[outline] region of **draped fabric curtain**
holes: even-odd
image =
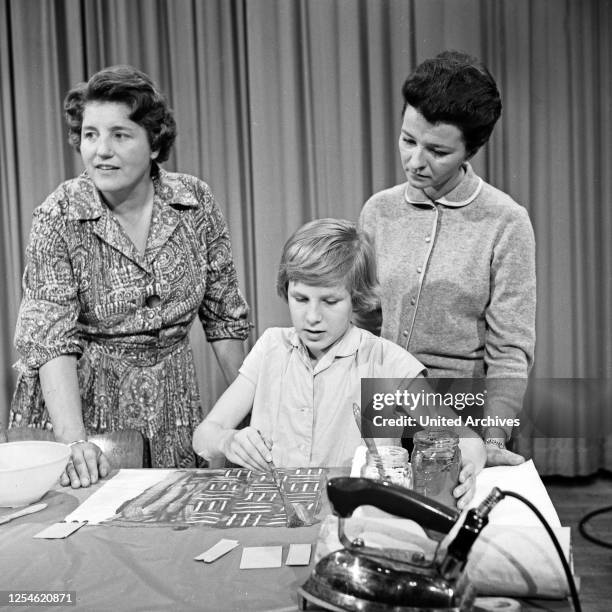
[[[288,324],[286,306],[275,294],[275,277],[281,246],[292,231],[307,220],[328,215],[356,220],[363,202],[374,192],[403,180],[397,149],[402,103],[400,90],[404,77],[420,61],[446,48],[460,49],[481,57],[499,82],[505,112],[488,146],[473,160],[476,172],[526,206],[533,221],[537,243],[538,303],[535,377],[612,379],[612,223],[611,54],[612,0],[0,0],[0,191],[2,215],[0,265],[6,289],[1,292],[0,365],[3,385],[1,403],[8,406],[14,383],[12,337],[21,293],[20,282],[32,211],[58,183],[81,171],[80,158],[68,147],[60,113],[66,90],[104,66],[127,62],[151,74],[168,97],[177,117],[179,137],[166,168],[194,174],[209,182],[228,220],[240,282],[252,309],[253,341],[267,326]],[[603,426],[601,440],[580,438],[580,423],[593,418],[610,425],[605,408],[594,414],[588,400],[576,404],[576,438],[561,440],[518,440],[521,451],[534,457],[541,473],[588,473],[604,466],[612,470],[612,440]],[[225,386],[198,323],[192,333],[204,408],[209,409]]]

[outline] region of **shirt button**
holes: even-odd
[[[409,331],[408,330],[404,330],[403,332],[403,336],[407,337],[409,335]]]
[[[425,242],[429,243],[431,241],[431,237],[429,236],[428,236],[425,238]]]
[[[155,295],[151,295],[146,298],[146,304],[149,308],[153,308],[159,306],[161,303],[161,299],[159,296],[154,294]]]
[[[413,297],[410,301],[411,305],[415,305],[416,303],[416,299],[414,298]]]
[[[421,274],[422,270],[422,267],[418,266],[420,267],[417,267],[417,273]]]

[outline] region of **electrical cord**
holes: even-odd
[[[553,531],[539,510],[528,500],[522,496],[512,491],[507,491],[501,490],[500,493],[504,496],[513,497],[519,500],[528,506],[536,515],[542,523],[550,537],[560,558],[568,583],[570,590],[574,612],[580,612],[582,611],[574,579],[572,575],[571,570],[559,543]]]
[[[584,538],[598,545],[608,548],[612,548],[612,543],[598,538],[590,534],[586,528],[588,521],[596,516],[612,511],[612,506],[606,506],[587,513],[580,521],[578,525],[579,531]]]

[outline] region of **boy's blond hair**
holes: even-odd
[[[299,228],[286,242],[283,249],[277,279],[277,293],[287,301],[288,297],[288,285],[290,281],[299,282],[313,286],[330,286],[344,284],[351,295],[354,312],[358,314],[370,312],[378,307],[380,302],[374,250],[366,234],[358,230],[353,222],[341,219],[325,218],[311,221]]]

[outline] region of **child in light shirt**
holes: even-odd
[[[194,451],[209,461],[223,456],[235,464],[261,471],[266,471],[271,460],[280,467],[329,466],[350,466],[355,450],[361,443],[361,435],[353,415],[353,403],[360,404],[361,378],[414,378],[422,375],[425,367],[402,347],[353,325],[351,319],[378,306],[378,287],[373,249],[367,237],[350,222],[336,219],[320,219],[308,223],[297,230],[284,246],[277,281],[277,292],[287,301],[293,328],[267,328],[244,361],[238,375],[193,434]],[[460,482],[454,493],[460,509],[472,498],[475,472],[484,466],[484,444],[476,434],[467,429],[461,432],[460,444],[463,460]],[[251,426],[237,430],[238,425],[251,412]]]

